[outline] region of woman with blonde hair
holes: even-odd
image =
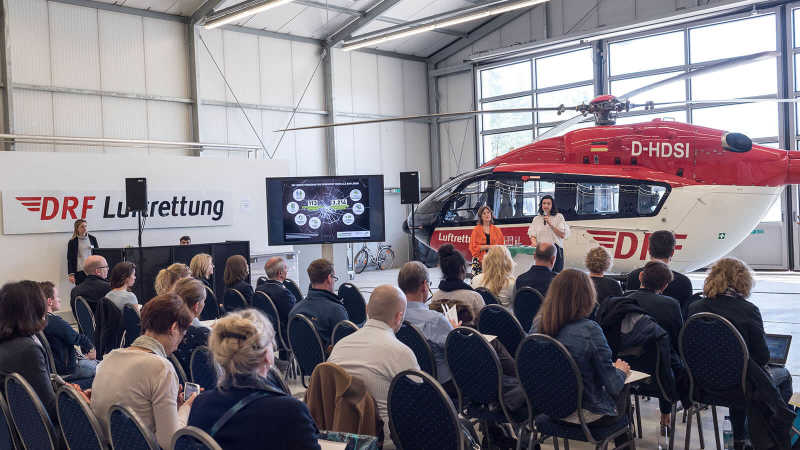
[[[596,295],[593,283],[584,272],[573,269],[565,269],[555,277],[549,287],[544,301],[534,321],[533,331],[553,337],[565,346],[575,361],[580,372],[584,385],[582,406],[585,420],[598,426],[615,424],[623,414],[627,414],[627,393],[625,387],[625,380],[630,371],[628,364],[619,359],[613,363],[611,359],[612,353],[601,327],[595,322],[587,318],[596,305]],[[574,423],[579,423],[577,411],[563,420]],[[621,441],[630,439],[630,436],[623,436],[616,444],[621,445]]]
[[[590,277],[594,284],[596,290],[598,303],[601,304],[608,298],[622,296],[623,292],[620,283],[613,278],[604,276],[605,272],[609,270],[612,264],[612,259],[610,253],[604,248],[599,246],[593,248],[588,252],[585,260],[585,264],[590,273]]]
[[[156,295],[161,295],[170,291],[179,279],[190,277],[191,273],[189,269],[185,264],[179,263],[175,263],[159,271],[154,284]]]
[[[213,286],[211,282],[211,278],[214,270],[213,260],[210,254],[201,253],[196,255],[191,259],[189,267],[191,272],[191,276],[201,281],[205,285],[213,290]]]
[[[77,285],[83,282],[88,274],[83,272],[83,265],[87,257],[92,254],[92,249],[100,247],[97,240],[94,235],[88,234],[88,222],[83,219],[79,219],[74,222],[74,231],[72,236],[68,243],[67,254],[68,277],[71,283]]]
[[[472,278],[471,285],[474,289],[483,287],[493,294],[500,304],[506,307],[511,307],[513,299],[515,283],[515,279],[512,275],[514,264],[509,251],[505,246],[492,246],[484,258],[483,263],[483,272]]]
[[[710,312],[721,316],[731,322],[741,335],[749,352],[749,357],[760,366],[766,367],[783,398],[787,403],[792,394],[792,379],[785,367],[766,366],[771,356],[766,341],[762,318],[759,308],[747,300],[754,284],[753,274],[749,267],[739,259],[729,257],[720,259],[711,267],[705,280],[703,290],[704,298],[689,305],[688,316],[704,312]],[[738,408],[730,408],[730,417],[732,424],[735,446],[741,446],[746,439],[745,410]]]
[[[253,309],[244,309],[230,313],[216,322],[211,333],[209,346],[215,362],[221,367],[222,373],[217,388],[203,392],[197,398],[189,416],[188,425],[198,427],[209,433],[224,449],[241,449],[262,448],[267,442],[270,448],[295,449],[320,449],[317,439],[318,431],[306,405],[268,382],[269,369],[274,363],[275,330],[270,322],[260,311]],[[233,410],[233,415],[224,416]]]

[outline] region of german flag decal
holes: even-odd
[[[607,152],[608,150],[608,146],[606,145],[592,145],[590,148],[591,152]]]

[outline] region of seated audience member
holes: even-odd
[[[96,355],[92,342],[85,336],[76,332],[65,320],[54,313],[61,308],[61,301],[57,290],[52,282],[47,281],[38,283],[47,301],[47,322],[44,332],[51,349],[54,359],[57,373],[63,377],[66,381],[90,379],[94,377],[97,364]],[[81,350],[85,357],[79,358],[75,349],[76,344]]]
[[[251,303],[254,291],[249,281],[249,266],[246,259],[240,255],[233,255],[226,260],[226,264],[224,272],[224,282],[227,289],[235,289],[243,295],[247,304]]]
[[[648,247],[651,261],[659,261],[669,265],[675,251],[676,241],[673,233],[666,230],[655,231],[650,237]],[[662,294],[671,297],[677,300],[681,306],[681,312],[685,316],[688,309],[688,305],[692,296],[692,285],[690,280],[684,275],[678,272],[673,271],[673,279]],[[635,290],[640,288],[639,274],[643,268],[632,271],[627,278],[625,288],[627,290]]]
[[[199,280],[213,291],[214,287],[211,281],[214,271],[213,259],[212,259],[211,255],[204,253],[200,253],[193,257],[190,262],[190,268],[191,276]]]
[[[639,273],[640,286],[638,290],[627,293],[626,297],[635,299],[638,304],[669,334],[672,347],[677,353],[679,348],[679,335],[683,325],[683,319],[678,301],[671,297],[662,294],[672,280],[673,273],[664,262],[656,261],[649,261]]]
[[[288,268],[286,263],[281,257],[273,257],[266,262],[264,267],[266,275],[268,279],[263,283],[257,286],[256,290],[261,291],[267,294],[275,305],[282,329],[285,331],[288,323],[289,314],[297,301],[292,293],[287,289],[283,283],[286,279],[288,272]]]
[[[191,273],[189,269],[185,264],[179,263],[175,263],[159,271],[156,277],[154,284],[156,295],[161,295],[169,292],[174,286],[177,281],[183,278],[191,277]]]
[[[472,289],[472,287],[464,282],[466,275],[466,261],[463,255],[450,244],[440,246],[438,252],[443,279],[439,284],[437,292],[432,295],[431,309],[438,309],[442,303],[447,301],[457,305],[459,319],[465,324],[472,324],[477,320],[480,310],[486,305],[480,294]]]
[[[534,265],[526,272],[518,276],[515,285],[515,291],[523,287],[530,287],[537,290],[545,297],[549,286],[551,282],[557,274],[552,270],[555,263],[557,250],[554,245],[547,243],[540,243],[536,248],[534,255]]]
[[[329,345],[330,336],[334,327],[342,320],[348,320],[349,316],[340,299],[334,292],[334,285],[338,279],[334,274],[334,265],[329,261],[323,258],[312,261],[307,270],[311,286],[305,299],[297,303],[290,311],[289,320],[297,314],[301,314],[309,318],[315,326],[326,349]]]
[[[748,350],[750,360],[760,366],[765,367],[784,400],[788,402],[792,394],[792,383],[791,376],[785,367],[766,366],[771,356],[766,341],[762,318],[759,308],[747,300],[750,295],[754,282],[751,270],[744,262],[734,258],[722,258],[711,267],[704,283],[703,293],[706,297],[689,305],[689,316],[699,313],[708,312],[722,316],[733,324],[741,335]],[[730,416],[734,437],[734,443],[739,449],[746,438],[746,410],[739,408],[730,408]]]
[[[167,356],[176,350],[193,318],[192,313],[181,298],[173,292],[153,297],[141,310],[141,323],[142,335],[134,341],[130,347],[117,349],[107,354],[98,366],[92,387],[91,407],[103,427],[107,429],[110,408],[117,404],[128,406],[137,414],[146,428],[153,432],[161,448],[169,448],[173,434],[186,424],[192,402],[196,394],[183,403],[182,390],[173,366]]]
[[[216,363],[222,368],[222,375],[217,388],[200,393],[191,411],[187,425],[198,427],[209,433],[216,428],[213,438],[225,449],[248,449],[263,448],[308,450],[320,448],[317,442],[318,431],[307,407],[304,403],[275,387],[267,381],[269,370],[274,363],[274,348],[275,331],[268,319],[259,311],[254,309],[244,309],[230,313],[215,323],[210,338],[210,349]],[[230,411],[236,411],[227,421],[224,415]],[[240,410],[234,410],[242,401],[246,402]]]
[[[457,322],[449,321],[442,313],[430,310],[425,304],[430,290],[428,273],[426,267],[417,260],[404,264],[398,275],[398,285],[405,295],[407,300],[407,307],[404,319],[419,329],[429,343],[436,362],[438,380],[448,393],[456,393],[455,387],[452,382],[452,377],[445,356],[445,341],[450,331],[461,324]],[[484,261],[488,259],[488,254]]]
[[[378,406],[378,413],[384,423],[384,440],[390,441],[387,401],[389,387],[394,377],[402,371],[411,369],[420,370],[416,358],[412,350],[397,339],[395,334],[402,324],[406,308],[406,298],[400,290],[391,285],[382,285],[375,288],[367,305],[368,319],[363,328],[337,342],[327,362],[336,364],[353,376],[362,380]]]
[[[183,246],[190,245],[191,243],[191,237],[187,235],[183,235],[185,236],[181,236],[179,240],[179,245]]]
[[[129,290],[134,285],[136,278],[135,270],[136,266],[130,262],[120,262],[115,265],[110,274],[111,286],[112,289],[105,296],[121,311],[127,303],[135,306],[140,307],[135,294]]]
[[[604,276],[604,273],[608,271],[612,264],[611,256],[605,248],[601,247],[595,247],[588,252],[586,257],[585,264],[590,273],[590,277],[594,284],[597,294],[597,300],[600,305],[609,297],[617,297],[623,295],[623,291],[619,282],[613,278]]]
[[[206,290],[201,282],[193,278],[185,278],[178,281],[173,288],[173,292],[183,299],[193,316],[191,325],[189,326],[183,339],[174,353],[174,354],[188,375],[189,371],[192,351],[199,346],[204,346],[208,345],[208,341],[210,329],[200,323],[199,317],[205,305],[206,294]]]
[[[541,308],[534,321],[535,331],[555,338],[565,346],[575,361],[583,381],[583,414],[586,422],[598,426],[615,424],[620,416],[627,413],[628,391],[625,387],[625,380],[630,371],[628,364],[619,359],[613,363],[611,359],[612,354],[601,327],[595,322],[587,318],[596,305],[596,295],[593,283],[585,273],[574,269],[565,269],[553,279]],[[562,420],[573,423],[580,423],[576,412]],[[629,441],[631,437],[624,435],[616,440],[617,446]]]
[[[86,275],[85,280],[71,290],[70,299],[70,305],[74,311],[75,300],[79,296],[85,298],[93,312],[97,312],[97,306],[99,302],[111,289],[110,283],[106,280],[109,271],[108,264],[103,256],[96,255],[90,255],[86,259],[82,268]]]
[[[471,283],[471,287],[475,289],[483,287],[493,294],[500,304],[506,307],[511,307],[513,300],[515,283],[515,279],[512,275],[514,264],[509,251],[507,247],[495,245],[491,247],[485,256],[482,263],[482,268],[483,272],[472,278]]]
[[[20,374],[32,387],[38,396],[52,421],[57,424],[56,398],[50,378],[50,369],[45,349],[34,335],[45,328],[47,307],[45,297],[37,282],[28,280],[5,284],[0,290],[0,372],[9,374],[15,372]]]

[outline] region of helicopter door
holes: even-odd
[[[490,200],[492,199],[490,189],[492,189],[494,181],[487,177],[482,177],[468,183],[457,189],[445,203],[441,216],[440,225],[446,227],[475,225],[477,220],[477,211],[482,205],[487,204],[494,210],[494,206]]]
[[[539,202],[544,195],[555,195],[555,182],[551,179],[538,176],[516,175],[498,175],[494,183],[494,199],[496,224],[504,224],[529,223],[537,213]]]

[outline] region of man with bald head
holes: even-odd
[[[526,272],[518,276],[515,285],[515,291],[527,286],[536,289],[544,296],[552,280],[556,275],[553,269],[556,259],[557,249],[553,244],[547,243],[538,243],[534,256],[534,265]]]
[[[93,312],[97,312],[97,306],[99,302],[111,289],[110,283],[106,280],[109,270],[108,264],[105,258],[99,255],[90,255],[86,259],[83,265],[83,270],[86,275],[86,279],[79,285],[73,288],[70,295],[70,304],[74,312],[75,299],[80,296],[86,299]]]
[[[275,305],[277,310],[281,326],[285,335],[287,327],[289,314],[297,301],[293,294],[287,289],[283,283],[287,279],[288,267],[285,261],[280,257],[272,257],[266,261],[264,268],[267,278],[265,282],[257,286],[256,291],[261,291],[267,294]]]
[[[384,423],[384,432],[385,442],[389,442],[387,399],[389,387],[394,377],[403,370],[420,369],[413,351],[398,340],[394,334],[402,324],[406,308],[406,298],[402,291],[392,285],[382,285],[375,288],[370,297],[367,306],[368,319],[363,328],[339,341],[334,347],[328,361],[341,367],[351,375],[362,380],[377,404],[379,414]]]

